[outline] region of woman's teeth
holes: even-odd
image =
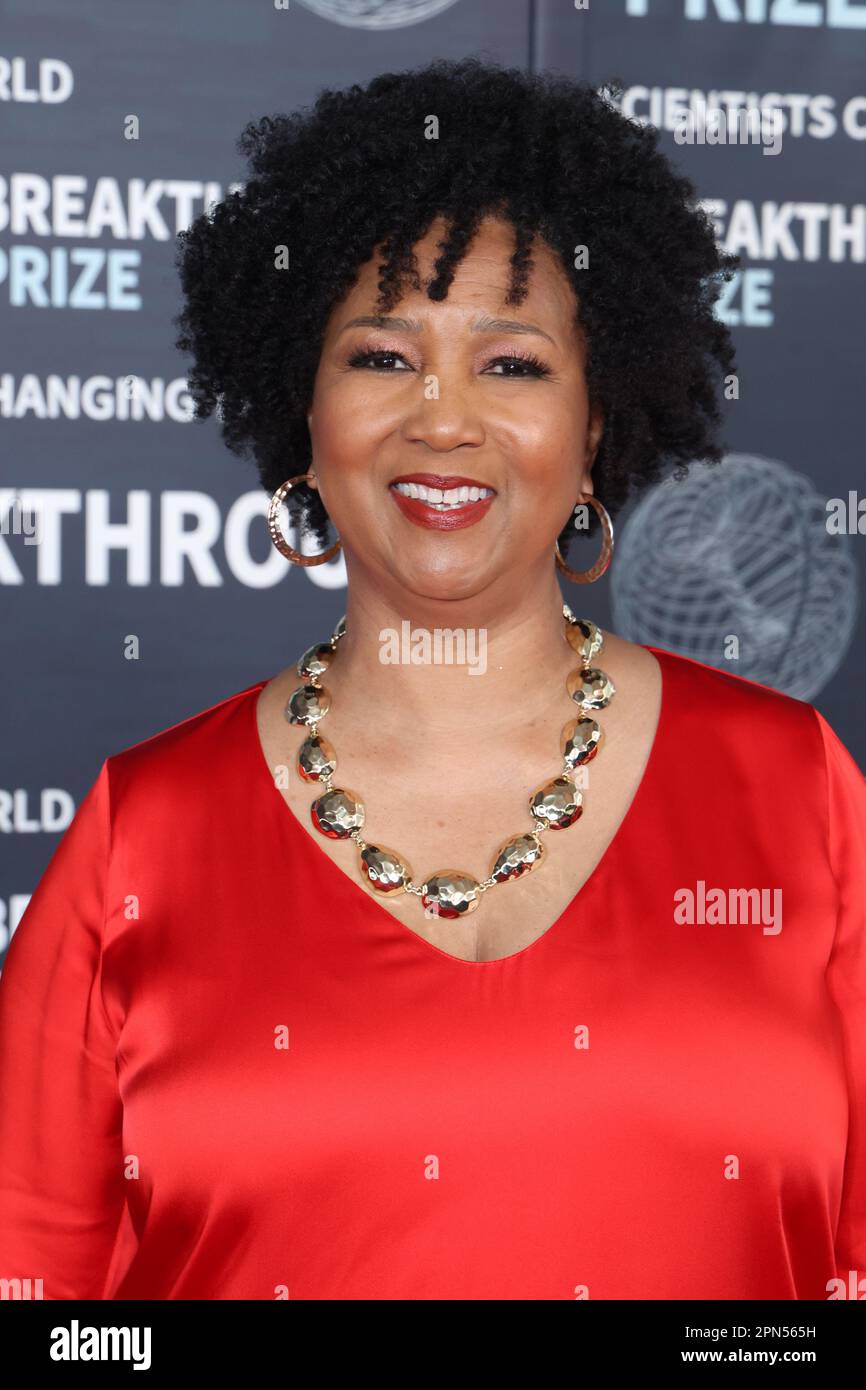
[[[421,501],[437,510],[444,510],[465,505],[469,502],[483,500],[492,495],[492,488],[463,486],[445,491],[413,482],[407,483],[399,482],[391,485],[396,490],[405,496]]]

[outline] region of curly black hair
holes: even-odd
[[[322,91],[311,110],[263,117],[246,125],[237,143],[251,170],[245,186],[201,215],[178,237],[177,264],[185,300],[176,346],[195,358],[188,380],[197,419],[219,414],[224,442],[235,454],[253,454],[267,492],[311,466],[311,443],[306,423],[326,319],[380,243],[378,308],[385,314],[398,302],[407,279],[420,290],[413,248],[439,214],[447,229],[427,296],[442,301],[480,220],[488,213],[508,218],[515,233],[508,303],[520,303],[526,293],[533,238],[538,233],[558,255],[577,296],[579,324],[587,344],[586,379],[590,402],[604,410],[605,426],[593,469],[594,492],[613,516],[636,488],[657,480],[669,461],[683,477],[692,458],[718,463],[723,451],[713,442],[719,414],[716,377],[734,368],[733,342],[712,306],[740,260],[720,251],[693,185],[657,150],[659,131],[626,118],[614,105],[623,85],[616,77],[597,89],[559,75],[529,73],[470,57],[376,77],[365,86]],[[291,493],[292,516],[324,546],[329,520],[318,492],[302,485]],[[588,247],[588,267],[574,269],[577,245]],[[276,266],[279,246],[289,248],[289,271]],[[574,531],[570,521],[559,539],[564,554]],[[439,118],[438,138],[428,138],[432,116]]]

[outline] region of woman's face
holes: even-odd
[[[590,471],[603,426],[599,415],[590,413],[584,373],[584,348],[575,322],[576,300],[570,284],[551,249],[536,237],[527,296],[519,306],[505,304],[514,239],[510,225],[490,216],[480,226],[443,301],[431,302],[423,291],[409,290],[382,323],[358,322],[376,315],[378,257],[364,264],[351,291],[334,309],[327,324],[308,417],[314,473],[325,506],[342,541],[350,583],[368,580],[430,598],[468,599],[497,583],[505,595],[554,567],[554,542],[571,515],[579,491],[591,491]],[[444,224],[439,218],[415,249],[422,285],[431,279]],[[459,487],[487,489],[491,497],[467,502]]]

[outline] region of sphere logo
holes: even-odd
[[[371,29],[383,29],[409,26],[437,15],[452,7],[458,0],[301,0],[302,5],[321,17],[346,26]]]
[[[809,479],[782,462],[741,454],[727,454],[719,464],[691,462],[686,479],[667,478],[642,499],[622,529],[611,574],[611,596],[615,630],[629,640],[661,647],[763,684],[810,702],[840,667],[852,640],[858,608],[858,571],[850,538],[827,530],[827,503]]]

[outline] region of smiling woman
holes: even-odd
[[[349,580],[346,617],[283,670],[107,759],[14,934],[0,986],[0,1278],[43,1277],[46,1298],[541,1299],[823,1299],[866,1262],[866,789],[852,758],[815,707],[672,652],[625,641],[564,605],[557,574],[589,584],[612,563],[612,513],[669,465],[719,460],[717,387],[734,354],[713,305],[733,262],[718,252],[692,186],[659,154],[655,131],[630,123],[590,86],[470,62],[441,63],[321,96],[312,111],[264,118],[243,133],[251,179],[181,236],[181,346],[193,354],[189,385],[201,417],[219,409],[226,444],[254,457],[268,494],[271,540],[290,562],[309,565],[341,547]],[[482,638],[485,668],[472,681],[452,661],[415,661],[416,639],[443,631]],[[729,901],[773,902],[773,931],[746,913],[733,929],[706,905],[704,886]],[[586,572],[566,558],[578,522],[599,520],[600,556]],[[286,503],[319,553],[299,553],[280,529]],[[382,635],[413,634],[407,659],[382,661]],[[77,1140],[66,1162],[47,1160],[70,1132]]]

